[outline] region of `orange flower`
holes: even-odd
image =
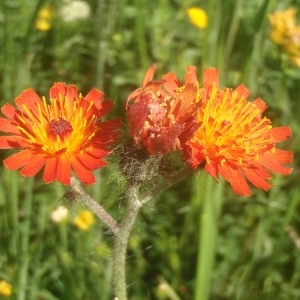
[[[257,187],[266,190],[270,189],[271,185],[268,181],[270,178],[270,171],[284,175],[288,175],[293,169],[282,165],[292,162],[292,152],[282,150],[275,148],[276,143],[284,141],[290,137],[291,131],[289,127],[284,127],[272,128],[271,121],[267,118],[261,116],[262,112],[266,109],[266,105],[262,99],[256,99],[253,103],[246,100],[249,92],[245,86],[241,85],[234,90],[228,88],[221,90],[218,86],[218,71],[214,69],[206,69],[204,75],[204,87],[201,91],[201,101],[202,105],[198,112],[197,118],[200,126],[193,136],[186,144],[184,148],[184,154],[187,161],[193,169],[197,168],[200,164],[204,163],[206,172],[207,172],[216,179],[219,174],[223,177],[230,183],[235,193],[245,196],[252,194],[245,178]]]
[[[149,154],[165,154],[170,151],[181,149],[181,143],[188,139],[195,130],[197,125],[194,118],[197,106],[199,105],[198,98],[198,85],[194,67],[189,66],[186,72],[184,85],[181,84],[173,72],[166,75],[161,79],[157,81],[152,80],[156,69],[156,65],[152,65],[146,72],[143,81],[142,87],[131,93],[127,99],[126,108],[130,132],[135,145],[145,148]]]
[[[101,101],[104,93],[94,88],[84,97],[78,93],[76,86],[63,83],[55,83],[50,90],[50,104],[46,103],[45,96],[42,100],[33,89],[26,90],[15,99],[17,109],[8,103],[2,107],[2,111],[6,118],[0,118],[0,130],[11,135],[0,137],[0,149],[22,148],[19,152],[4,160],[4,164],[11,170],[21,169],[20,174],[24,176],[34,176],[45,165],[43,179],[47,183],[57,180],[66,185],[70,184],[71,169],[73,169],[81,181],[88,185],[93,184],[96,179],[91,171],[107,165],[102,159],[110,153],[107,146],[115,142],[119,135],[116,130],[120,125],[120,119],[102,122],[98,119],[111,110],[113,103],[108,99]]]

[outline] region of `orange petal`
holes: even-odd
[[[38,154],[34,154],[32,158],[29,161],[21,170],[19,173],[24,176],[28,177],[36,175],[44,165],[47,159],[47,157],[45,154],[41,153],[36,153]]]
[[[68,114],[70,117],[73,113],[74,107],[74,102],[77,101],[78,97],[78,91],[76,86],[74,85],[67,85],[66,90],[65,101],[68,101]],[[65,93],[64,89],[62,92],[63,93]]]
[[[99,117],[100,117],[108,113],[109,112],[110,112],[114,105],[112,101],[110,99],[106,98],[105,100],[100,103],[100,107],[98,107],[99,111]]]
[[[292,133],[290,127],[286,126],[281,127],[273,128],[268,131],[268,135],[271,135],[273,138],[275,143],[281,142],[286,140],[290,137]]]
[[[283,175],[288,175],[292,172],[292,168],[291,168],[284,166],[283,166],[271,157],[267,156],[263,156],[263,157],[261,160],[261,165],[273,172]]]
[[[171,72],[163,76],[164,81],[165,79],[164,87],[169,94],[175,97],[176,95],[176,91],[181,85],[181,84],[178,79],[174,73],[175,72]]]
[[[185,74],[185,82],[186,84],[190,83],[195,84],[198,82],[197,79],[196,71],[196,67],[192,66],[188,66]]]
[[[12,105],[8,103],[4,105],[1,109],[2,113],[8,118],[11,119],[13,119],[15,115],[17,110]]]
[[[101,104],[101,100],[104,94],[104,93],[96,88],[93,88],[85,97],[86,100],[90,102],[93,102],[96,107],[99,107]]]
[[[78,98],[78,91],[76,86],[72,84],[71,85],[67,85],[66,88],[66,93],[65,97],[70,101],[70,105],[74,106],[73,105],[73,102],[77,100]]]
[[[235,90],[236,93],[238,93],[239,97],[244,99],[245,100],[246,100],[250,93],[250,92],[245,86],[241,84],[241,85],[238,86]]]
[[[185,144],[183,149],[184,151],[184,157],[192,169],[196,169],[202,162],[204,158],[203,154],[194,147],[194,145],[189,144]],[[201,147],[200,145],[199,147]]]
[[[255,169],[249,168],[243,168],[244,173],[247,178],[252,184],[261,189],[268,190],[273,186],[259,175],[256,171]]]
[[[249,196],[251,193],[250,189],[244,177],[241,173],[238,168],[236,168],[232,167],[227,164],[224,164],[224,166],[220,165],[219,169],[221,176],[225,178],[230,183],[232,187],[234,192],[242,196]]]
[[[58,161],[57,168],[57,172],[56,179],[60,182],[66,185],[70,185],[71,171],[71,167],[70,160],[68,154],[64,153],[63,154],[59,156]]]
[[[0,117],[0,131],[7,132],[7,133],[20,134],[20,132],[17,128],[16,124],[13,122],[7,119],[3,118]]]
[[[218,70],[213,68],[208,68],[204,70],[204,72],[203,81],[205,86],[208,83],[214,83],[217,87],[219,86],[219,82],[218,78],[219,74]]]
[[[84,166],[76,156],[72,156],[71,155],[70,160],[72,167],[80,180],[87,185],[90,185],[96,182],[96,179],[91,171]]]
[[[252,102],[254,104],[258,107],[261,113],[266,110],[267,106],[268,107],[266,103],[260,98],[258,98]]]
[[[128,109],[130,105],[129,106],[129,101],[135,98],[143,93],[143,89],[142,88],[138,88],[129,95],[126,100],[126,110],[128,110]]]
[[[43,103],[39,96],[38,96],[34,90],[30,88],[30,89],[25,90],[24,92],[15,99],[15,101],[17,105],[21,111],[24,111],[23,106],[24,104],[31,112],[32,114],[38,118],[39,114],[38,108],[38,104],[41,108],[43,107]]]
[[[4,149],[19,148],[20,146],[20,145],[17,140],[15,136],[0,136],[0,149]]]
[[[157,64],[152,65],[150,68],[149,67],[145,74],[143,80],[142,86],[144,87],[150,80],[151,82],[153,78],[157,67]]]
[[[258,175],[264,179],[268,180],[272,178],[271,174],[264,168],[260,165],[259,164],[255,164],[253,167],[254,170],[255,168],[255,171]],[[257,162],[260,163],[260,161]]]
[[[50,99],[59,99],[59,97],[61,97],[63,100],[65,97],[67,88],[66,83],[60,82],[56,82],[58,83],[54,83],[54,84],[50,89]],[[59,96],[60,94],[61,96]]]
[[[216,179],[218,175],[218,170],[217,165],[215,165],[211,163],[210,164],[206,164],[205,167],[205,171],[209,174],[214,178]]]
[[[92,156],[87,153],[84,152],[77,155],[77,157],[81,162],[84,165],[90,170],[94,170],[105,166],[107,163],[102,160],[98,158],[96,158]]]
[[[57,172],[58,158],[57,156],[53,156],[55,157],[48,158],[46,162],[43,177],[43,179],[46,183],[50,183],[56,180]]]
[[[289,151],[279,149],[275,149],[275,151],[273,154],[272,152],[267,154],[268,157],[272,160],[274,160],[280,164],[288,164],[292,162],[293,157],[293,153]]]
[[[15,170],[21,167],[22,167],[35,155],[31,150],[27,149],[26,149],[11,156],[4,160],[4,164],[7,168],[11,170]]]
[[[196,100],[197,89],[195,85],[188,83],[180,94],[178,98],[180,98],[180,106],[178,106],[178,111],[174,112],[170,111],[175,115],[175,120],[179,123],[186,121],[186,119],[190,117],[194,114],[195,110],[195,106]]]
[[[92,144],[92,146],[86,149],[85,152],[93,156],[98,158],[102,158],[108,155],[111,151],[111,150],[95,147]]]
[[[95,143],[105,145],[109,145],[114,143],[119,139],[120,133],[120,132],[116,130],[121,126],[121,118],[106,121],[96,125],[99,129],[93,138],[92,142]]]

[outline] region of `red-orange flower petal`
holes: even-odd
[[[75,85],[67,85],[63,83],[55,83],[50,90],[50,104],[47,104],[45,98],[41,99],[33,89],[26,90],[15,100],[17,108],[7,104],[3,106],[2,111],[6,118],[0,118],[0,130],[11,135],[0,137],[0,149],[20,148],[21,151],[4,160],[4,164],[11,170],[22,168],[20,174],[27,176],[34,176],[45,164],[43,179],[47,183],[57,180],[69,186],[72,168],[85,185],[95,183],[95,178],[91,170],[105,166],[103,159],[111,151],[106,147],[116,142],[119,137],[120,118],[100,123],[100,118],[114,106],[108,98],[103,101],[103,92],[93,88],[85,98],[79,94]]]
[[[24,150],[19,152],[15,154],[4,160],[4,164],[8,169],[12,170],[16,170],[22,167],[29,162],[29,161],[34,155],[34,154],[31,149],[26,149]]]
[[[291,135],[291,131],[289,127],[284,127],[272,128],[270,120],[260,114],[267,108],[263,100],[259,98],[252,102],[248,102],[247,99],[249,92],[245,86],[241,85],[234,90],[230,89],[220,89],[218,85],[218,71],[215,69],[206,69],[204,75],[204,87],[200,89],[200,101],[202,105],[198,110],[197,116],[197,120],[200,125],[191,138],[184,144],[184,157],[194,170],[205,161],[205,169],[212,177],[217,178],[219,174],[230,183],[235,193],[245,196],[251,194],[247,181],[248,180],[257,187],[266,190],[270,189],[271,185],[268,181],[270,178],[270,172],[287,175],[293,170],[289,167],[283,165],[291,163],[293,157],[292,152],[281,150],[276,148],[277,143],[287,140]]]
[[[80,180],[87,185],[90,185],[96,182],[96,179],[91,171],[81,162],[77,156],[72,156],[70,160],[72,167]]]
[[[57,178],[58,173],[57,168],[59,158],[58,156],[54,156],[48,158],[45,165],[45,171],[44,169],[43,179],[46,183],[50,183],[56,180]]]
[[[126,111],[132,139],[135,146],[145,149],[148,154],[156,155],[157,154],[165,154],[170,151],[181,149],[181,145],[193,132],[196,128],[195,115],[196,109],[199,105],[198,83],[196,80],[195,68],[188,66],[185,78],[185,84],[180,83],[175,74],[171,72],[167,74],[157,81],[152,80],[156,69],[156,65],[152,65],[146,72],[143,81],[142,87],[130,94],[126,102]]]

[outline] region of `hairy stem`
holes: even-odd
[[[128,187],[126,194],[127,205],[125,214],[121,223],[119,231],[115,235],[114,249],[113,256],[113,279],[115,296],[115,300],[127,300],[126,279],[126,257],[127,247],[130,235],[142,205],[138,198],[139,184],[134,184]]]
[[[140,201],[143,205],[150,201],[151,199],[173,186],[187,178],[187,177],[191,175],[191,169],[187,167],[183,167],[182,169],[175,173],[167,179],[160,182],[156,185],[143,194],[140,200]]]
[[[95,215],[107,225],[111,231],[115,234],[119,231],[119,226],[117,222],[112,218],[110,214],[106,212],[106,210],[85,191],[80,182],[75,176],[72,176],[71,181],[71,192],[76,199],[80,199]]]

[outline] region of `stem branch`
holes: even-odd
[[[101,220],[109,227],[111,231],[115,234],[119,231],[119,226],[117,222],[112,218],[110,214],[106,212],[104,208],[89,195],[86,192],[82,186],[79,180],[73,176],[72,175],[71,181],[71,185],[72,191],[76,193],[76,198],[80,198],[83,203],[93,212],[97,215],[97,217]]]

